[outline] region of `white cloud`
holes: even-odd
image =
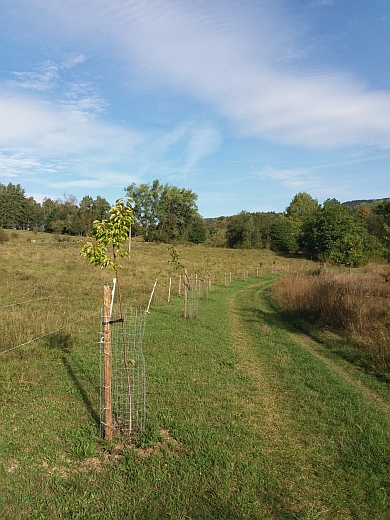
[[[8,122],[0,127],[0,142],[2,147],[6,149],[21,149],[49,154],[70,155],[77,153],[94,150],[97,154],[103,150],[111,156],[119,152],[129,154],[142,139],[140,134],[114,124],[107,123],[90,118],[87,114],[80,110],[69,111],[62,107],[54,104],[33,99],[7,96],[0,93],[0,120]]]
[[[313,173],[313,169],[306,168],[284,169],[280,169],[272,167],[268,167],[263,169],[255,174],[258,178],[274,181],[280,186],[293,190],[297,192],[303,191],[311,193],[315,193],[317,197],[339,197],[348,194],[351,189],[350,183],[348,179],[344,179],[330,185],[329,178],[325,179],[320,175]]]
[[[138,177],[134,175],[119,174],[111,171],[104,172],[96,172],[83,179],[79,179],[63,180],[55,183],[51,182],[46,183],[48,187],[65,189],[80,188],[91,188],[89,189],[98,188],[111,187],[114,185],[118,185],[123,187],[135,182],[139,181]]]
[[[298,36],[289,27],[289,20],[281,15],[283,2],[261,2],[255,6],[251,3],[240,4],[239,8],[229,3],[225,9],[219,2],[214,4],[184,1],[179,3],[168,0],[135,0],[111,2],[109,6],[104,0],[98,0],[93,3],[90,31],[99,29],[116,48],[122,59],[136,65],[146,80],[167,84],[190,93],[198,99],[212,103],[222,115],[234,122],[243,133],[270,139],[279,143],[320,148],[359,145],[372,145],[390,148],[390,92],[371,90],[358,80],[335,71],[299,71],[291,65],[288,72],[281,72],[280,65],[290,55],[298,55]],[[92,7],[91,2],[84,2],[82,12],[84,19]]]
[[[149,150],[152,156],[158,156],[163,154],[167,152],[175,145],[181,141],[186,135],[188,130],[186,125],[181,125],[153,140]]]
[[[7,179],[23,183],[27,180],[37,182],[42,186],[53,188],[89,187],[112,187],[115,182],[121,183],[121,188],[135,180],[133,176],[116,174],[115,169],[126,170],[126,163],[130,164],[136,148],[143,144],[144,139],[142,135],[125,127],[100,120],[95,117],[91,118],[79,105],[71,110],[67,107],[37,100],[33,98],[11,97],[0,93],[0,120],[8,123],[0,126],[0,148],[3,152],[0,156],[0,168],[2,183]],[[80,181],[68,176],[68,172],[73,172],[84,180]]]
[[[41,163],[34,158],[30,157],[25,157],[18,155],[8,155],[0,153],[0,171],[2,177],[18,177],[21,172],[29,172],[41,167]]]
[[[276,181],[280,185],[302,191],[304,187],[310,185],[317,184],[317,179],[313,178],[310,173],[308,169],[280,169],[269,167],[270,168],[265,168],[255,175],[265,179],[270,179]]]
[[[80,64],[82,64],[86,61],[86,57],[83,54],[79,53],[74,53],[76,54],[71,54],[67,56],[66,56],[61,65],[61,68],[72,68]]]

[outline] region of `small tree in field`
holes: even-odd
[[[130,227],[134,220],[134,214],[131,208],[125,205],[122,199],[118,199],[113,207],[109,210],[110,214],[109,220],[95,220],[93,223],[93,234],[96,239],[96,244],[86,243],[82,248],[80,254],[89,260],[89,262],[102,268],[107,267],[115,271],[117,283],[120,308],[120,316],[122,324],[123,342],[123,350],[124,362],[127,380],[129,407],[129,430],[132,430],[131,418],[132,402],[130,378],[129,365],[127,351],[127,347],[121,291],[118,273],[119,265],[117,262],[118,258],[129,256],[128,251],[123,248],[123,244],[128,238]]]

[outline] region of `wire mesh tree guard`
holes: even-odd
[[[102,315],[103,328],[101,332],[101,394],[100,415],[102,435],[109,441],[115,436],[130,436],[145,429],[146,390],[145,385],[145,365],[142,347],[147,313],[145,309],[129,306],[109,305],[110,288],[108,286],[107,296],[105,287],[105,303]]]
[[[196,281],[198,289],[198,300],[208,300],[208,298],[211,282],[210,278],[208,276],[197,274],[196,277]]]
[[[195,319],[198,317],[199,291],[199,287],[198,280],[197,276],[189,276],[186,270],[184,272],[184,319]]]

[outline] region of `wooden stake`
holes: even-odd
[[[169,281],[168,296],[168,303],[170,302],[171,294],[171,287],[172,283],[172,279],[170,276]]]
[[[158,279],[156,278],[152,291],[147,308],[146,313],[149,314],[149,311],[151,303],[154,293],[157,283]]]
[[[104,422],[104,427],[105,437],[108,441],[112,440],[113,427],[112,414],[111,376],[111,349],[110,318],[111,288],[107,285],[104,285],[104,298],[103,313],[104,319],[103,330],[104,352]]]
[[[187,274],[187,270],[184,270],[184,319],[188,318],[187,317],[187,282],[188,278]]]

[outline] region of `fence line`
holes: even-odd
[[[22,302],[10,303],[0,306],[0,310],[1,309],[14,306],[23,305],[29,303],[31,303],[43,300],[52,299],[57,298],[55,297],[64,298],[69,297],[81,292],[85,292],[85,288],[81,289],[77,290],[79,291],[72,291],[72,293],[64,293],[56,294],[49,296],[42,297],[36,298]],[[100,288],[101,290],[101,285],[97,285],[95,286],[89,287],[89,289]]]
[[[7,353],[18,348],[22,347],[48,336],[65,329],[69,327],[69,322],[68,324],[47,333],[41,335],[26,342],[10,348],[4,351],[0,351],[0,355],[3,354]],[[72,325],[79,322],[84,321],[84,320],[96,315],[101,314],[100,310],[93,313],[78,320],[73,320],[71,324]]]
[[[78,292],[84,292],[86,288],[70,293],[62,293],[50,296],[37,298],[23,302],[11,303],[1,306],[0,309],[15,306],[22,305],[48,299],[71,297]],[[69,327],[70,323],[67,324],[47,333],[41,335],[21,344],[15,346],[3,351],[0,351],[0,355],[4,354],[21,347],[25,346]],[[244,280],[246,281],[249,276],[256,276],[258,277],[266,274],[266,268],[256,266],[256,275],[249,275],[249,269],[245,269],[244,274]],[[102,311],[97,311],[89,315],[78,320],[73,320],[71,324],[77,323],[96,315]],[[280,271],[280,267],[276,272],[276,265],[272,264],[272,270],[268,273],[283,272],[288,272],[290,268],[283,266],[285,268]],[[231,271],[228,273],[224,273],[225,281],[226,286],[227,281],[232,282],[234,278]],[[183,282],[181,273],[179,276],[179,288],[178,295],[181,296],[181,286]],[[97,288],[101,289],[101,285],[91,286],[91,289]],[[237,279],[243,279],[242,274],[240,278],[237,274]],[[214,280],[214,284],[218,284],[217,280]],[[152,297],[155,288],[155,286],[152,293]]]

